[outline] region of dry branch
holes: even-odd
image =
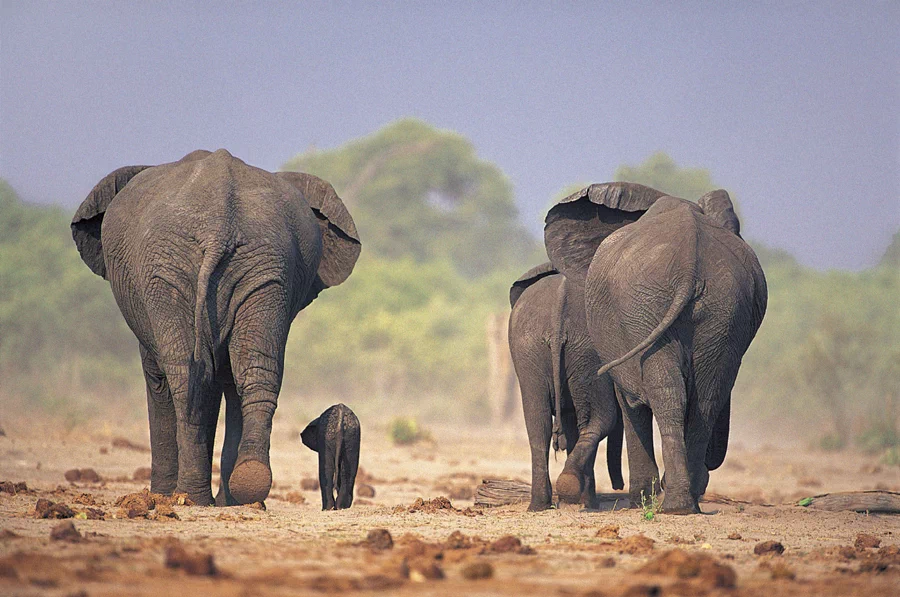
[[[475,490],[475,507],[493,507],[530,501],[531,493],[531,484],[516,480],[486,479]]]
[[[813,496],[808,503],[803,504],[807,507],[828,511],[848,511],[878,513],[900,514],[900,493],[880,490],[832,493]]]

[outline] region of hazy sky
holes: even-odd
[[[170,162],[197,148],[226,148],[247,162],[271,170],[308,147],[331,148],[409,114],[471,138],[480,156],[499,165],[513,181],[523,220],[538,232],[540,213],[559,189],[574,182],[606,182],[621,163],[636,164],[658,149],[667,151],[681,166],[704,167],[740,201],[746,236],[788,249],[809,266],[859,268],[875,263],[900,223],[900,1],[635,2],[164,2],[2,1],[0,23],[0,172],[25,199],[75,207],[99,179],[120,165]]]

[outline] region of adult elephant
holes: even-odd
[[[147,389],[152,458],[151,490],[158,493],[185,492],[198,504],[212,504],[211,467],[216,424],[223,391],[226,399],[226,430],[222,453],[219,504],[249,503],[265,499],[271,487],[269,456],[271,425],[282,381],[285,345],[292,319],[324,289],[341,283],[350,275],[362,247],[353,220],[329,183],[308,174],[271,173],[248,165],[221,149],[215,152],[195,151],[177,162],[156,166],[128,166],[112,172],[96,185],[74,215],[71,227],[81,257],[93,272],[107,279],[126,322],[137,337]]]
[[[557,481],[557,493],[561,501],[572,503],[580,502],[587,508],[598,508],[594,467],[599,442],[607,436],[607,465],[613,489],[624,488],[621,470],[622,422],[611,379],[607,375],[597,378],[594,374],[600,363],[587,331],[583,293],[556,271],[549,262],[530,270],[513,283],[510,292],[509,346],[521,390],[523,409],[532,457],[532,482],[530,512],[551,508],[552,491],[548,468],[548,450],[552,442],[554,449],[567,451],[567,461]]]
[[[603,365],[597,374],[610,373],[616,385],[624,418],[628,449],[631,499],[633,504],[649,493],[659,474],[653,450],[652,421],[654,417],[661,433],[666,480],[662,511],[673,513],[700,513],[698,501],[706,489],[710,471],[721,465],[727,449],[731,392],[743,356],[763,320],[767,298],[766,281],[754,252],[740,237],[739,223],[727,192],[720,190],[704,195],[697,204],[673,197],[659,197],[638,221],[612,234],[598,244],[582,248],[579,258],[591,254],[590,259],[568,260],[569,275],[584,278],[588,328]],[[552,254],[566,249],[556,246]]]

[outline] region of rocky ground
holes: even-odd
[[[529,453],[522,432],[433,428],[434,441],[413,446],[393,447],[382,428],[364,426],[362,465],[353,509],[323,513],[316,485],[316,455],[300,444],[297,427],[275,426],[272,461],[275,485],[264,505],[221,508],[191,506],[183,497],[149,495],[146,429],[136,424],[114,430],[97,425],[65,431],[25,419],[5,424],[0,444],[0,534],[0,595],[267,595],[344,594],[632,596],[637,595],[897,595],[900,585],[900,516],[818,511],[796,505],[798,499],[826,492],[869,489],[900,490],[900,468],[879,464],[877,458],[854,453],[830,454],[793,448],[746,447],[734,441],[723,469],[713,473],[704,515],[681,517],[657,515],[650,521],[640,509],[624,509],[628,498],[611,492],[605,472],[598,465],[598,479],[605,496],[600,512],[571,507],[529,514],[525,504],[479,509],[471,499],[482,478],[530,479]],[[554,475],[561,469],[562,458],[553,464]]]

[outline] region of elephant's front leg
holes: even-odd
[[[226,410],[225,415],[225,433],[221,457],[219,489],[215,500],[216,506],[228,506],[239,505],[231,494],[228,483],[236,462],[238,454],[238,449],[242,434],[243,422],[240,399],[233,384],[228,384],[224,388]]]
[[[178,479],[178,448],[176,431],[177,427],[174,403],[166,378],[154,359],[141,344],[140,350],[147,391],[147,396],[151,450],[151,492],[169,495],[175,491]]]

